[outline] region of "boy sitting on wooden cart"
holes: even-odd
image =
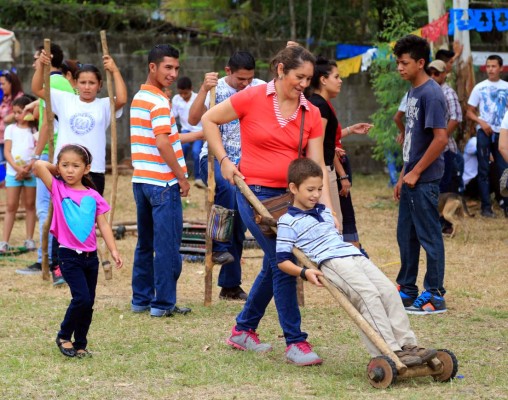
[[[317,286],[322,286],[317,277],[322,275],[345,294],[353,305],[381,336],[398,357],[402,363],[409,367],[425,363],[436,356],[437,350],[418,347],[415,333],[411,330],[410,324],[396,287],[380,270],[353,245],[343,241],[342,237],[335,227],[331,210],[319,203],[323,184],[323,176],[321,168],[312,159],[300,158],[290,164],[288,172],[289,189],[294,194],[294,203],[277,222],[277,260],[279,268],[290,275],[299,276]],[[305,255],[318,265],[320,270],[299,267],[293,262],[292,250],[294,246],[303,251]],[[362,333],[363,340],[370,354],[374,357],[382,355],[376,346]]]

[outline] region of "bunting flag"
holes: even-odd
[[[373,46],[362,45],[344,44],[337,44],[336,49],[336,59],[339,60],[355,57],[364,53]]]
[[[352,74],[355,74],[359,72],[361,67],[362,61],[362,56],[361,54],[355,57],[337,61],[337,67],[341,78],[345,78]]]
[[[426,39],[430,42],[434,43],[434,42],[438,41],[441,36],[448,36],[448,17],[449,13],[444,14],[444,15],[421,28],[421,36]]]
[[[508,9],[499,8],[497,9],[450,9],[450,20],[448,26],[448,34],[453,36],[455,27],[460,31],[467,30],[475,30],[479,32],[490,32],[495,28],[499,31],[508,31]]]

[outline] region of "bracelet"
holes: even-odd
[[[36,154],[32,155],[31,160],[40,160],[41,155],[40,157],[40,155],[34,155]]]
[[[307,279],[305,273],[307,269],[308,271],[308,268],[304,266],[301,271],[300,274],[301,279],[304,279],[302,280],[307,281]]]
[[[339,178],[340,180],[344,180],[349,179],[349,175],[345,174],[347,175],[340,176]]]
[[[228,155],[226,155],[222,157],[219,163],[220,168],[222,164],[222,163],[225,158],[228,158]]]
[[[337,215],[338,214],[334,211],[331,212],[332,216],[336,217]]]
[[[348,125],[346,129],[348,136],[351,132],[350,133],[350,128]]]

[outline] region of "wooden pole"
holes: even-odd
[[[334,286],[324,277],[319,277],[320,281],[330,293],[338,302],[355,323],[364,333],[368,338],[379,350],[383,354],[391,358],[400,374],[408,369],[394,353],[383,339],[372,327],[356,309],[342,292]],[[236,175],[234,179],[237,186],[242,193],[258,213],[265,217],[270,217],[270,213],[252,192],[243,180]],[[293,253],[298,260],[305,266],[309,268],[318,269],[315,263],[314,263],[300,250],[294,247]],[[271,228],[276,232],[276,228]]]
[[[206,234],[205,274],[205,289],[204,306],[211,306],[212,302],[213,270],[214,264],[212,258],[213,246],[213,242],[210,236]],[[214,166],[215,158],[213,153],[208,146],[208,179],[206,203],[207,221],[209,220],[212,206],[214,204],[215,188],[215,179]],[[210,108],[215,106],[216,98],[216,89],[214,86],[210,91]]]
[[[54,156],[54,116],[52,112],[51,102],[50,81],[50,77],[51,65],[44,65],[44,84],[45,106],[45,111],[44,118],[46,118],[48,132],[49,162],[53,162]],[[43,226],[42,247],[42,279],[48,281],[50,280],[49,267],[49,256],[48,252],[49,236],[49,232],[53,214],[53,206],[51,201],[48,208],[47,217]],[[50,39],[44,39],[44,50],[47,55],[51,56],[51,43]]]
[[[107,90],[110,103],[110,107],[111,121],[110,125],[111,133],[111,155],[112,173],[113,177],[112,181],[110,203],[110,209],[108,217],[108,222],[112,227],[116,203],[118,180],[117,142],[116,112],[113,85],[113,78],[110,71],[106,71]],[[112,279],[112,267],[105,241],[103,239],[101,243],[101,249],[100,253],[105,277],[106,281]],[[107,42],[106,31],[101,29],[100,33],[103,55],[109,55],[109,51]]]

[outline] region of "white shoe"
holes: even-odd
[[[24,241],[24,247],[29,251],[33,251],[37,250],[37,247],[35,241],[32,239],[28,239]]]
[[[201,189],[205,189],[207,187],[205,183],[200,179],[196,179],[194,183],[194,187],[195,186]]]

